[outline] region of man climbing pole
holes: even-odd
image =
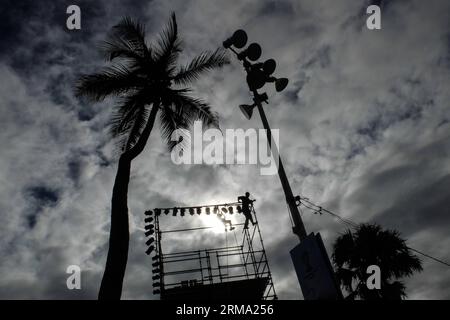
[[[226,219],[224,215],[222,213],[218,213],[217,215],[220,220],[221,220],[225,227],[225,231],[228,231],[227,228],[227,223],[229,226],[229,231],[235,230],[234,229],[236,228],[232,226],[232,224],[231,220]]]
[[[257,200],[251,200],[250,197],[250,193],[246,191],[245,196],[239,196],[237,201],[242,203],[242,211],[246,219],[244,226],[244,229],[248,229],[248,225],[249,221],[254,225],[256,224],[253,220],[250,207],[253,206],[253,202]]]

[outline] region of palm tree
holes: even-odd
[[[339,283],[349,294],[346,299],[361,299],[365,300],[374,299],[387,299],[394,300],[401,299],[406,297],[404,282],[398,281],[399,278],[411,276],[416,271],[421,271],[422,267],[420,259],[411,252],[398,232],[394,230],[383,230],[379,225],[373,224],[361,224],[354,231],[348,230],[343,234],[338,237],[334,244],[334,251],[332,259],[336,269],[336,276]],[[368,289],[366,285],[366,278],[371,275],[366,273],[369,265],[377,265],[381,271],[381,289]]]
[[[144,26],[128,17],[121,20],[111,31],[102,49],[106,58],[111,64],[100,72],[82,76],[77,84],[76,91],[77,96],[85,96],[94,101],[101,101],[110,96],[116,97],[119,102],[115,107],[111,122],[111,132],[113,137],[117,139],[120,149],[117,172],[112,192],[111,211],[111,222],[108,255],[99,293],[99,299],[120,299],[128,255],[129,237],[129,230],[127,196],[130,177],[131,162],[143,151],[154,125],[156,117],[159,112],[162,135],[171,150],[177,142],[171,141],[172,133],[177,129],[186,129],[196,120],[201,120],[207,126],[218,126],[218,119],[205,102],[192,96],[189,85],[203,73],[228,63],[225,53],[219,49],[214,52],[204,52],[184,66],[177,66],[177,60],[181,50],[181,44],[178,34],[175,14],[173,13],[167,27],[160,35],[157,43],[146,43]]]

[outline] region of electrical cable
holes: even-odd
[[[299,206],[302,205],[307,208],[313,211],[314,214],[318,214],[316,213],[322,214],[322,212],[324,212],[336,218],[337,218],[338,222],[340,222],[353,228],[357,228],[360,224],[354,222],[348,219],[344,218],[337,214],[314,203],[308,200],[308,198],[300,197],[300,202]],[[408,246],[407,247],[407,248],[421,255],[433,260],[446,266],[450,267],[450,264],[438,258],[434,257],[430,255]]]

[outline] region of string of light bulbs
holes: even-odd
[[[157,208],[153,209],[153,210],[157,216],[163,214],[167,215],[171,213],[175,217],[179,212],[180,216],[185,216],[186,212],[193,216],[196,212],[199,215],[204,212],[208,215],[212,213],[216,214],[221,213],[227,213],[232,214],[236,211],[238,213],[242,213],[242,203],[238,202],[229,202],[231,203],[226,203],[210,205],[185,206],[181,207],[176,207]]]

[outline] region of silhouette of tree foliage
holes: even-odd
[[[108,255],[98,299],[120,299],[128,255],[129,237],[128,210],[127,200],[131,163],[144,149],[158,113],[160,121],[162,135],[170,150],[178,143],[171,140],[172,133],[177,129],[187,129],[196,120],[201,120],[207,126],[218,126],[217,116],[206,102],[194,96],[189,86],[204,73],[229,62],[224,50],[219,49],[213,52],[208,51],[202,53],[185,66],[178,66],[179,55],[182,51],[175,14],[172,14],[168,25],[160,34],[157,40],[151,43],[146,41],[146,35],[144,25],[128,17],[123,19],[113,27],[101,49],[105,59],[111,64],[99,72],[81,76],[76,86],[76,95],[84,96],[95,102],[103,101],[106,97],[114,97],[117,102],[113,109],[110,126],[111,135],[118,141],[120,153],[119,163],[113,189],[111,208],[111,226]]]
[[[332,259],[336,270],[336,276],[338,281],[345,291],[349,293],[346,299],[360,299],[364,300],[383,299],[395,300],[402,299],[406,297],[405,287],[403,282],[397,279],[411,276],[414,272],[422,271],[422,267],[420,259],[411,252],[398,232],[394,230],[383,230],[379,225],[373,224],[362,224],[353,231],[349,229],[343,234],[338,237],[334,244]],[[377,265],[381,271],[381,289],[367,289],[366,280],[370,275],[366,273],[367,269],[371,265]]]

